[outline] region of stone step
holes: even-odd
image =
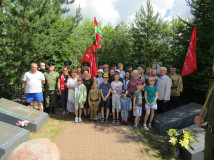
[[[191,125],[194,124],[194,117],[199,114],[202,108],[202,105],[195,103],[191,103],[181,107],[165,112],[154,116],[153,125],[156,130],[162,135],[166,135],[166,131],[167,131],[170,129],[181,129],[183,128]]]
[[[14,126],[7,123],[1,122],[0,120],[0,130],[1,128],[0,135],[0,159],[4,159],[5,156],[17,146],[22,143],[26,141],[30,140],[30,132],[28,130],[17,127]]]
[[[205,130],[203,128],[199,128],[196,124],[190,126],[182,129],[182,130],[177,131],[180,132],[184,129],[187,130],[189,130],[187,131],[191,130],[191,132],[195,138],[196,141],[191,142],[190,144],[190,148],[186,149],[182,149],[181,152],[181,157],[185,160],[203,160],[204,154],[205,140]]]
[[[25,128],[32,132],[36,132],[40,130],[40,129],[43,125],[48,119],[48,114],[37,110],[26,106],[3,98],[1,98],[0,101],[0,121],[14,125],[16,125],[17,121],[24,120],[28,120],[29,122],[28,126]]]

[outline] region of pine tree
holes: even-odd
[[[74,28],[76,28],[82,18],[80,12],[78,8],[75,16],[68,16],[66,19],[61,16],[69,10],[66,8],[62,8],[62,5],[73,3],[73,1],[63,0],[14,0],[12,1],[8,0],[4,0],[0,12],[0,21],[1,23],[0,28],[1,32],[0,37],[1,58],[0,59],[0,71],[1,77],[12,77],[20,81],[20,78],[25,71],[29,70],[30,63],[34,62],[38,63],[42,61],[48,62],[47,61],[52,58],[56,60],[59,58],[62,64],[65,58],[68,58],[68,56],[64,57],[61,53],[61,49],[65,39],[71,34]],[[62,22],[57,26],[60,20]]]

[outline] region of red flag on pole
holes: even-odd
[[[95,55],[96,54],[92,53],[91,60],[90,70],[91,72],[91,78],[94,79],[94,78],[97,74],[97,68],[96,64]]]
[[[181,76],[185,76],[192,73],[193,72],[197,70],[197,66],[196,53],[196,24],[193,30],[189,45],[186,57],[183,68],[181,74]]]
[[[91,53],[89,47],[89,45],[85,52],[85,54],[84,54],[81,62],[81,66],[83,62],[86,61],[90,64],[91,64],[91,56],[92,58]]]
[[[93,43],[91,47],[92,47],[92,53],[95,53],[96,51],[96,46],[93,40]]]
[[[95,41],[96,49],[97,49],[101,48],[102,36],[101,29],[96,20],[96,16],[94,19],[95,36]]]

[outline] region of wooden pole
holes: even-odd
[[[201,118],[202,117],[207,106],[207,104],[211,95],[212,92],[214,88],[214,84],[213,83],[212,87],[209,92],[205,102],[202,109],[200,113]]]

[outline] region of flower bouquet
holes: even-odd
[[[16,127],[17,126],[21,128],[25,128],[28,124],[29,122],[26,120],[22,120],[24,121],[19,121],[16,123]]]
[[[191,135],[191,129],[190,131],[184,130],[180,133],[177,132],[176,129],[169,129],[169,131],[167,131],[168,134],[170,138],[169,142],[170,144],[173,157],[178,157],[179,153],[179,149],[182,148],[186,148],[187,150],[190,146],[189,145],[190,142],[194,141],[194,136]]]

